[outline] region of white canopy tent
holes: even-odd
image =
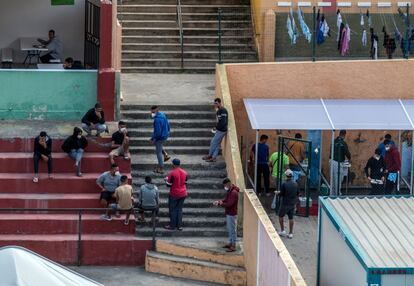
[[[14,246],[9,246],[0,248],[0,267],[1,285],[30,286],[103,286],[103,284],[98,283],[67,268],[60,265],[25,248]]]
[[[414,130],[414,100],[410,100],[390,99],[391,100],[379,99],[372,100],[366,99],[244,99],[244,103],[252,128],[256,130],[256,150],[255,154],[257,163],[257,152],[259,137],[259,130],[332,130],[331,154],[333,152],[334,130],[395,130],[399,131],[404,130]],[[411,177],[409,187],[413,195],[413,179],[414,172],[411,172]],[[414,170],[414,152],[412,152],[411,165],[411,170]],[[255,187],[257,178],[257,167],[255,164]],[[332,178],[333,171],[331,167],[331,180],[330,184],[332,187]]]

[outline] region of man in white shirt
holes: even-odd
[[[61,60],[62,53],[63,51],[63,47],[62,43],[59,38],[55,35],[55,31],[54,30],[50,30],[48,34],[49,40],[46,41],[42,39],[38,39],[38,41],[48,49],[48,53],[39,58],[40,59],[42,63],[48,63],[52,60]]]

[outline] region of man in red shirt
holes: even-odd
[[[230,179],[226,177],[223,181],[224,188],[227,192],[225,199],[220,201],[215,201],[213,204],[216,206],[220,206],[225,208],[226,221],[227,229],[229,237],[229,243],[223,248],[227,248],[226,252],[232,252],[236,251],[237,229],[237,208],[238,204],[239,188],[233,184],[232,184]]]
[[[173,169],[166,178],[166,184],[170,187],[169,200],[169,206],[170,224],[164,227],[169,230],[176,230],[182,231],[182,210],[185,198],[187,197],[187,192],[186,188],[187,180],[187,172],[180,168],[180,159],[175,159],[172,161],[173,165]]]
[[[385,186],[385,194],[388,195],[395,194],[395,190],[398,183],[398,179],[399,173],[401,169],[401,163],[400,154],[398,150],[392,143],[389,139],[384,140],[385,152],[385,159],[384,157],[386,171],[385,172],[386,183]],[[399,192],[399,190],[396,191]]]

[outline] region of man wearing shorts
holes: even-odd
[[[96,182],[101,191],[100,197],[100,201],[103,207],[107,208],[109,204],[115,201],[113,196],[116,189],[120,186],[121,182],[121,177],[118,166],[115,164],[111,164],[111,170],[105,172],[98,178]],[[110,215],[105,214],[101,216],[101,219],[109,221],[112,220]]]
[[[295,208],[299,193],[299,188],[297,183],[293,179],[293,171],[288,168],[285,172],[286,177],[286,181],[282,184],[280,194],[281,202],[279,212],[279,220],[281,231],[280,229],[279,235],[291,239],[293,238],[293,229],[294,223],[293,219]],[[289,234],[287,234],[284,228],[284,217],[288,214],[289,222]]]
[[[132,186],[128,184],[128,180],[127,176],[124,175],[120,177],[121,184],[118,188],[117,187],[113,196],[115,198],[116,202],[117,203],[114,203],[110,204],[110,208],[107,209],[106,216],[110,218],[110,211],[111,209],[116,212],[121,212],[125,213],[125,216],[124,225],[129,225],[129,219],[133,206],[133,190]]]
[[[109,154],[109,156],[111,164],[115,164],[114,157],[123,156],[125,160],[129,160],[130,158],[129,145],[129,138],[126,127],[126,123],[122,121],[119,121],[118,126],[118,131],[114,132],[112,136],[111,148],[113,148],[113,149]]]

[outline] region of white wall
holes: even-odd
[[[326,214],[324,210],[322,210],[321,246],[320,253],[320,286],[366,286],[367,278],[367,273],[334,226]]]
[[[63,43],[63,58],[70,56],[83,61],[84,39],[85,0],[75,0],[75,5],[63,6],[51,6],[51,0],[0,0],[0,48],[11,47],[14,49],[15,61],[22,62],[24,58],[25,54],[19,51],[19,44],[18,39],[21,37],[36,37],[47,38],[49,29],[54,29]]]

